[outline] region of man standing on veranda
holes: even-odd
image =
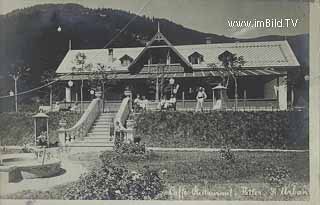
[[[200,87],[196,97],[197,102],[196,107],[196,112],[201,111],[203,111],[203,105],[204,101],[207,97],[207,93],[206,95],[204,88]]]

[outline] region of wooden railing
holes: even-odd
[[[249,99],[243,100],[245,99],[239,99],[238,102],[238,111],[253,111],[258,110],[275,111],[279,109],[278,107],[278,103],[277,99]],[[194,111],[196,106],[196,100],[177,100],[176,105],[177,110],[186,111]],[[235,103],[233,99],[228,99],[225,103],[225,109],[223,110],[232,110],[236,109],[234,107]],[[205,110],[212,110],[213,104],[212,99],[206,99],[203,105]],[[157,110],[158,108],[158,104],[160,103],[153,101],[149,101],[149,102],[147,106],[147,110]]]
[[[83,114],[78,122],[72,127],[68,129],[59,129],[59,136],[64,136],[64,143],[69,141],[69,142],[78,140],[82,140],[87,134],[93,123],[100,113],[102,109],[102,100],[98,98],[95,98],[89,105],[86,110]]]

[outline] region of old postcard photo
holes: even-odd
[[[18,203],[31,204],[63,200],[67,203],[75,203],[79,200],[91,203],[101,203],[107,200],[115,203],[133,201],[156,203],[241,203],[316,204],[319,188],[319,37],[320,29],[316,14],[320,7],[318,1],[280,0],[93,0],[0,0],[0,204]]]

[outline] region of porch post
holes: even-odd
[[[158,75],[157,73],[156,82],[156,94],[155,99],[157,103],[159,100],[159,84],[158,80],[159,82]]]
[[[34,118],[34,145],[37,146],[37,120],[38,119]]]
[[[212,103],[212,109],[214,109],[215,102],[215,98],[214,89],[212,89],[212,101],[213,105]]]
[[[285,78],[283,77],[279,77],[278,95],[279,103],[279,109],[282,110],[287,110],[287,82]]]
[[[66,101],[67,102],[71,102],[71,88],[70,87],[66,87],[65,89],[65,93],[66,97],[65,95]]]
[[[47,117],[46,122],[46,126],[47,132],[46,133],[47,137],[46,135],[47,140],[48,148],[50,147],[50,143],[49,134],[49,121]]]
[[[293,109],[294,101],[294,89],[292,85],[291,87],[291,106]]]
[[[182,91],[182,100],[183,108],[185,108],[185,93],[186,92]]]

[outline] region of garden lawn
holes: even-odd
[[[207,199],[218,200],[307,200],[309,195],[303,195],[308,192],[309,176],[309,156],[308,152],[299,153],[267,152],[235,152],[235,163],[228,165],[221,160],[219,152],[187,152],[183,151],[173,152],[152,152],[148,154],[143,158],[130,155],[115,155],[112,151],[103,153],[103,159],[110,159],[117,156],[114,160],[116,164],[125,166],[132,171],[142,171],[146,165],[151,169],[166,172],[165,177],[167,190],[166,191],[169,195],[168,199],[175,200],[181,199],[190,200],[203,200]],[[282,186],[278,188],[266,182],[266,168],[270,167],[281,167],[288,170],[289,174],[285,184],[290,187],[286,187]],[[98,158],[97,153],[72,155],[70,159],[76,160],[88,168],[100,166],[101,162]],[[7,197],[22,198],[30,196],[47,197],[62,199],[64,197],[58,194],[61,187],[57,187],[46,193],[32,192],[27,194],[18,193]],[[305,191],[302,196],[297,196],[297,193],[291,193],[287,191],[292,189]],[[232,195],[223,195],[223,193],[229,193],[232,189]],[[244,192],[249,189],[250,187],[252,192]],[[276,193],[271,191],[276,189]],[[49,195],[51,191],[53,196]]]
[[[23,145],[29,143],[34,143],[34,124],[32,116],[36,113],[27,112],[23,113],[22,111],[18,113],[0,113],[0,138],[2,146],[7,145]],[[77,113],[67,112],[53,112],[48,114],[49,116],[49,132],[50,142],[54,143],[58,142],[58,135],[57,131],[59,128],[59,122],[62,118],[66,119],[68,128],[73,126],[80,118],[81,114]]]

